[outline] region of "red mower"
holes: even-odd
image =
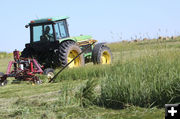
[[[15,61],[10,61],[7,69],[6,74],[0,72],[0,86],[3,86],[7,84],[7,78],[9,77],[13,77],[18,81],[29,81],[33,83],[40,84],[41,82],[41,81],[37,75],[38,74],[42,74],[47,75],[48,80],[49,79],[52,79],[54,76],[54,70],[50,68],[44,69],[44,67],[39,64],[36,59],[30,58],[21,58],[20,56],[20,52],[16,50],[13,52],[14,60]]]

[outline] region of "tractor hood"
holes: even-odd
[[[84,41],[92,39],[92,37],[88,35],[80,35],[82,36],[72,37],[78,42]]]

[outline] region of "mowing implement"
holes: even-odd
[[[37,59],[25,58],[21,58],[20,56],[20,52],[16,50],[13,52],[14,60],[15,61],[10,61],[7,69],[6,74],[0,72],[0,86],[6,85],[7,83],[7,78],[9,77],[13,77],[18,81],[31,81],[29,82],[40,84],[41,82],[41,81],[38,76],[35,75],[39,74],[43,74],[47,75],[47,78],[53,78],[54,74],[54,70],[50,68],[48,68],[43,71],[43,69],[44,67],[39,64],[36,60]]]

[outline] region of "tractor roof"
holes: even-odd
[[[51,22],[52,21],[53,22],[62,20],[67,19],[70,17],[64,16],[62,17],[51,17],[39,19],[32,20],[30,23],[33,24],[34,23],[38,23]]]

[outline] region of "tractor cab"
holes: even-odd
[[[30,26],[30,44],[36,44],[49,43],[53,43],[60,40],[61,39],[69,37],[69,33],[67,24],[66,19],[69,17],[57,17],[53,18],[49,18],[41,19],[34,20],[29,23],[30,24],[25,26],[27,27]]]

